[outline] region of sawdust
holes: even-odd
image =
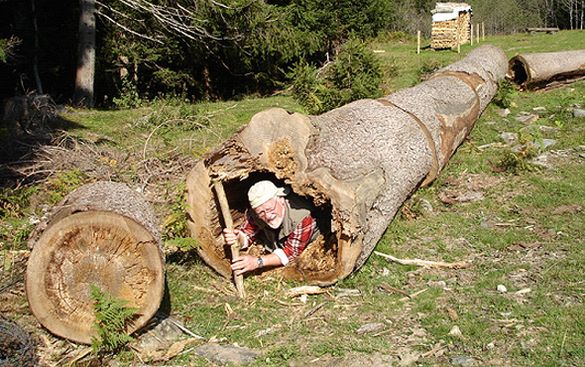
[[[336,244],[333,240],[326,241],[323,235],[319,235],[313,242],[311,242],[298,258],[293,261],[290,265],[295,267],[301,273],[310,278],[310,273],[321,273],[330,271],[335,269],[337,251]],[[254,244],[249,247],[246,253],[253,256],[260,256],[267,253],[263,246],[259,244]]]
[[[280,177],[294,177],[295,172],[297,172],[299,165],[295,158],[293,149],[289,141],[285,138],[277,141],[271,145],[271,148],[268,154],[268,159],[269,165]]]
[[[316,273],[329,271],[335,268],[336,264],[337,247],[335,242],[330,239],[326,241],[325,237],[323,235],[319,235],[305,250],[296,261],[296,268],[302,273],[306,274],[312,272]]]

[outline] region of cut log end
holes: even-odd
[[[159,308],[164,293],[164,264],[157,237],[142,224],[129,217],[109,211],[92,210],[84,212],[75,212],[51,223],[39,238],[31,254],[27,267],[26,290],[29,304],[33,313],[40,323],[54,334],[76,342],[89,344],[97,332],[94,328],[94,301],[89,294],[92,285],[118,299],[124,300],[127,306],[137,308],[136,317],[126,330],[130,333],[143,327]]]
[[[530,78],[529,71],[524,61],[520,58],[512,58],[509,63],[509,74],[511,81],[521,87],[525,87],[527,82]]]

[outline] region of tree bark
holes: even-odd
[[[568,51],[545,53],[520,54],[509,60],[509,74],[513,82],[517,84],[523,89],[535,89],[546,88],[552,85],[570,82],[585,77],[585,50]]]
[[[296,194],[310,198],[321,211],[322,216],[330,219],[332,235],[310,245],[295,262],[279,271],[286,277],[321,285],[331,284],[359,269],[367,259],[402,204],[420,184],[428,184],[434,179],[470,131],[477,119],[497,90],[497,81],[505,76],[507,60],[502,50],[492,46],[484,46],[473,51],[464,59],[437,72],[428,81],[377,100],[359,100],[318,116],[305,116],[276,108],[261,112],[254,116],[248,125],[197,164],[187,177],[189,225],[193,237],[198,240],[200,256],[212,267],[226,277],[230,276],[229,262],[222,244],[218,204],[211,190],[212,182],[219,180],[223,183],[236,226],[241,221],[247,205],[246,192],[251,185],[261,179],[270,179],[282,185],[287,185]]]
[[[139,194],[122,184],[110,182],[98,182],[81,187],[68,195],[52,212],[48,218],[37,226],[29,241],[33,246],[27,268],[26,281],[26,291],[31,310],[41,324],[54,334],[81,343],[91,343],[91,337],[97,335],[93,327],[94,319],[93,301],[90,296],[90,285],[94,284],[106,293],[128,302],[128,306],[138,308],[137,317],[128,328],[129,333],[143,327],[159,308],[164,293],[164,261],[157,221],[149,205]]]
[[[80,106],[89,107],[93,107],[94,103],[94,88],[95,66],[96,28],[95,16],[96,8],[95,0],[80,0],[79,38],[78,43],[78,60],[75,85],[74,99],[74,103]]]

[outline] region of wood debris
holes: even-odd
[[[299,286],[301,287],[297,287],[289,289],[286,293],[287,296],[292,298],[303,295],[304,294],[308,294],[312,295],[325,293],[328,291],[327,290],[318,286]]]
[[[413,265],[428,268],[438,268],[461,269],[466,268],[472,265],[468,262],[462,261],[453,263],[432,261],[417,259],[400,259],[393,256],[376,251],[374,251],[375,254],[402,265]]]

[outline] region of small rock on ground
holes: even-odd
[[[529,114],[523,114],[517,117],[516,116],[516,121],[520,122],[524,124],[528,125],[533,123],[539,119],[539,116],[535,114],[527,113]]]
[[[475,360],[471,357],[467,356],[456,356],[451,359],[451,364],[454,366],[472,366],[475,364]]]
[[[573,110],[573,116],[577,118],[581,117],[585,117],[585,109],[574,108],[576,109]]]
[[[501,139],[507,144],[513,144],[517,142],[518,140],[518,135],[517,133],[507,132],[502,132],[500,135]]]
[[[210,344],[212,343],[202,345],[195,349],[196,353],[212,362],[223,366],[229,363],[236,365],[244,365],[252,362],[262,354],[251,349],[230,345],[226,345]]]

